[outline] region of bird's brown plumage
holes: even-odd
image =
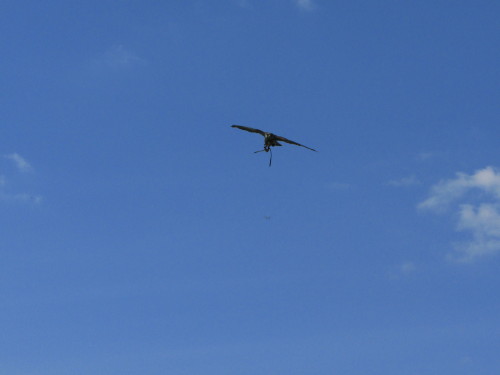
[[[232,125],[231,127],[237,128],[243,130],[250,132],[257,133],[263,135],[265,138],[265,146],[276,146],[272,144],[267,145],[267,141],[280,141],[291,144],[303,147],[313,151],[317,152],[317,150],[311,148],[281,136],[278,136],[272,133],[262,131],[262,130],[244,126],[238,125]]]

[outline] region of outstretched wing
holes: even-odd
[[[317,152],[317,150],[311,148],[293,141],[290,140],[280,136],[275,135],[276,139],[280,141],[295,145],[303,147],[313,151]]]
[[[261,131],[261,130],[249,127],[238,125],[233,125],[230,127],[236,128],[250,132],[257,133],[261,134],[261,135],[265,136],[265,132]]]

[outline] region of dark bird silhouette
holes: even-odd
[[[279,141],[299,146],[306,148],[313,151],[317,152],[316,150],[283,137],[273,134],[274,133],[265,132],[261,130],[249,127],[238,125],[233,125],[230,127],[236,128],[250,132],[261,134],[264,138],[264,149],[254,152],[256,153],[264,151],[267,152],[271,152],[269,166],[271,166],[272,160],[272,154],[271,147],[282,146],[278,141]]]

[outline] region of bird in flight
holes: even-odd
[[[271,166],[272,160],[272,154],[271,147],[282,146],[278,141],[279,141],[299,146],[306,148],[313,151],[317,152],[316,150],[285,138],[274,134],[273,133],[265,132],[261,130],[249,127],[238,125],[231,125],[231,127],[236,128],[250,132],[261,134],[264,138],[264,150],[255,151],[255,153],[261,152],[263,151],[267,152],[271,152],[270,157],[269,166]]]

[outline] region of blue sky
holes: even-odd
[[[499,3],[494,1],[328,1],[324,0],[116,1],[5,1],[0,4],[1,135],[0,140],[0,374],[26,375],[91,374],[398,374],[499,374],[500,337],[500,256],[499,67]],[[235,123],[274,132],[320,151],[316,153],[289,144],[274,150],[272,168],[265,153],[253,154],[262,147],[262,136],[230,128]]]

